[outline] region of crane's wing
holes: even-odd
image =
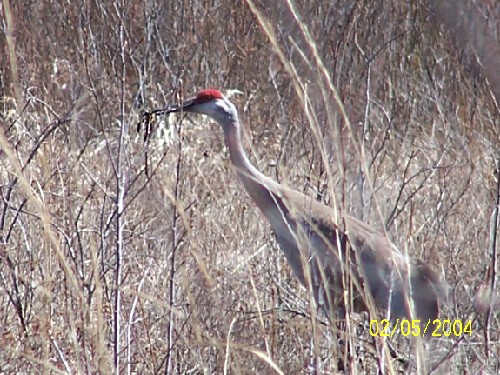
[[[338,308],[332,301],[337,296],[342,296],[344,291],[351,291],[350,299],[354,310],[366,310],[370,300],[381,310],[392,318],[409,317],[413,315],[422,320],[437,319],[439,312],[439,299],[442,291],[439,277],[431,268],[422,262],[405,256],[381,233],[362,222],[349,216],[339,217],[344,229],[335,223],[332,210],[328,207],[318,203],[296,192],[287,192],[279,198],[279,205],[292,235],[277,235],[278,242],[282,248],[291,249],[295,255],[292,266],[304,285],[311,285],[317,301],[322,305],[322,293],[326,294],[323,299],[328,300],[323,305]],[[309,275],[305,271],[305,267],[309,268]],[[296,264],[299,257],[301,264]]]

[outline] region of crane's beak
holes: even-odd
[[[182,103],[180,105],[176,104],[171,106],[166,109],[165,113],[172,113],[188,111],[193,107],[195,98],[191,98],[186,100]]]

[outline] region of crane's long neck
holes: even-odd
[[[231,126],[223,127],[225,140],[227,146],[229,150],[230,156],[232,163],[235,168],[239,178],[242,182],[246,190],[251,197],[262,211],[266,214],[272,204],[272,199],[271,194],[275,189],[277,185],[274,181],[263,174],[251,163],[243,148],[241,137],[240,125],[235,121]]]
[[[297,246],[295,229],[296,225],[291,221],[287,214],[291,207],[289,201],[285,201],[283,191],[283,187],[271,179],[265,176],[251,164],[243,148],[239,125],[233,122],[232,126],[223,127],[224,131],[225,141],[230,153],[230,157],[240,179],[249,195],[262,212],[275,232],[279,244],[284,254],[298,278],[304,285],[305,279],[301,255]]]

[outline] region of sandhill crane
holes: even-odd
[[[390,243],[385,235],[373,229],[367,224],[347,215],[335,215],[334,210],[297,191],[287,188],[261,173],[249,160],[243,148],[237,110],[233,104],[216,89],[201,90],[194,98],[168,108],[161,112],[190,112],[207,115],[219,123],[222,128],[232,164],[248,194],[266,218],[275,233],[278,243],[293,271],[303,285],[313,292],[316,302],[328,316],[333,313],[345,318],[346,300],[353,311],[366,311],[373,303],[384,315],[392,319],[404,317],[431,321],[438,317],[441,285],[438,275],[429,266],[418,260],[407,258]],[[347,300],[344,291],[350,291]]]

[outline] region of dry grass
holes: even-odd
[[[382,228],[401,249],[435,264],[447,282],[449,297],[442,317],[474,321],[472,336],[434,338],[421,353],[401,337],[393,341],[411,365],[385,360],[368,333],[364,317],[352,316],[352,353],[351,372],[374,374],[378,371],[439,374],[458,373],[498,373],[500,348],[498,304],[488,313],[477,308],[496,300],[497,292],[475,304],[477,288],[497,275],[491,267],[497,224],[492,219],[498,194],[499,113],[491,89],[481,75],[471,74],[461,52],[428,18],[428,9],[417,2],[310,1],[292,11],[286,0],[270,7],[249,0],[230,2],[175,1],[119,2],[13,2],[3,1],[3,33],[0,37],[0,95],[2,99],[0,152],[0,374],[64,373],[200,373],[261,374],[336,373],[339,353],[334,327],[311,320],[310,298],[292,275],[262,217],[242,189],[231,169],[218,127],[199,118],[165,119],[162,135],[145,145],[135,129],[142,110],[160,107],[172,100],[172,90],[181,83],[185,93],[209,86],[243,91],[233,96],[245,127],[245,138],[251,159],[265,174]]]

